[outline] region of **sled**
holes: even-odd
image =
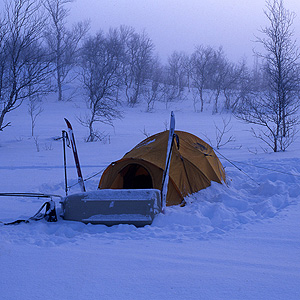
[[[62,217],[66,220],[79,221],[88,224],[101,224],[109,226],[120,224],[128,224],[140,227],[152,224],[155,215],[161,212],[161,191],[154,189],[148,189],[114,190],[104,189],[91,192],[73,194],[65,197],[64,201],[61,201],[63,213]]]

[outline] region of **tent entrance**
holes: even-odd
[[[138,164],[130,164],[125,167],[125,169],[124,167],[120,173],[123,178],[123,189],[152,189],[153,187],[152,177],[151,176],[147,169],[142,166]]]

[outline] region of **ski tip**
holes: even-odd
[[[175,129],[175,116],[173,111],[171,111],[171,112],[170,127],[174,129]]]
[[[71,123],[67,120],[69,119],[64,118],[64,119],[66,123],[68,128],[72,129]]]
[[[171,120],[175,120],[175,115],[173,111],[171,111]]]

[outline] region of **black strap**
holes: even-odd
[[[48,222],[56,222],[57,220],[57,216],[55,206],[55,202],[52,200],[45,202],[37,212],[35,215],[30,218],[26,220],[17,220],[12,222],[6,223],[2,223],[5,225],[13,225],[23,223],[29,223],[31,220],[36,221],[44,219]],[[45,213],[42,213],[43,208],[45,208]]]

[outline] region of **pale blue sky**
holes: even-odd
[[[237,61],[246,55],[250,64],[252,60],[252,48],[256,46],[254,34],[258,34],[258,29],[267,22],[263,12],[265,5],[265,0],[77,0],[70,5],[72,20],[90,19],[93,32],[99,29],[106,31],[109,27],[117,27],[121,25],[128,25],[133,27],[139,32],[144,29],[153,41],[161,58],[164,59],[175,50],[191,53],[196,45],[210,45],[216,47],[222,45],[229,59]],[[296,38],[300,41],[300,0],[284,0],[285,7],[297,14],[295,25]]]
[[[153,41],[160,56],[164,61],[173,51],[184,51],[190,54],[196,45],[210,45],[216,47],[222,45],[229,59],[236,62],[247,56],[248,63],[252,63],[252,49],[258,45],[254,41],[260,27],[266,25],[267,20],[263,12],[265,8],[265,0],[77,0],[67,6],[71,9],[70,22],[90,19],[92,32],[102,29],[106,31],[111,27],[118,27],[122,25],[132,26],[140,33],[144,28]],[[294,22],[295,36],[300,47],[300,0],[284,0],[285,7],[297,15]],[[3,10],[3,1],[0,0],[0,10]]]

